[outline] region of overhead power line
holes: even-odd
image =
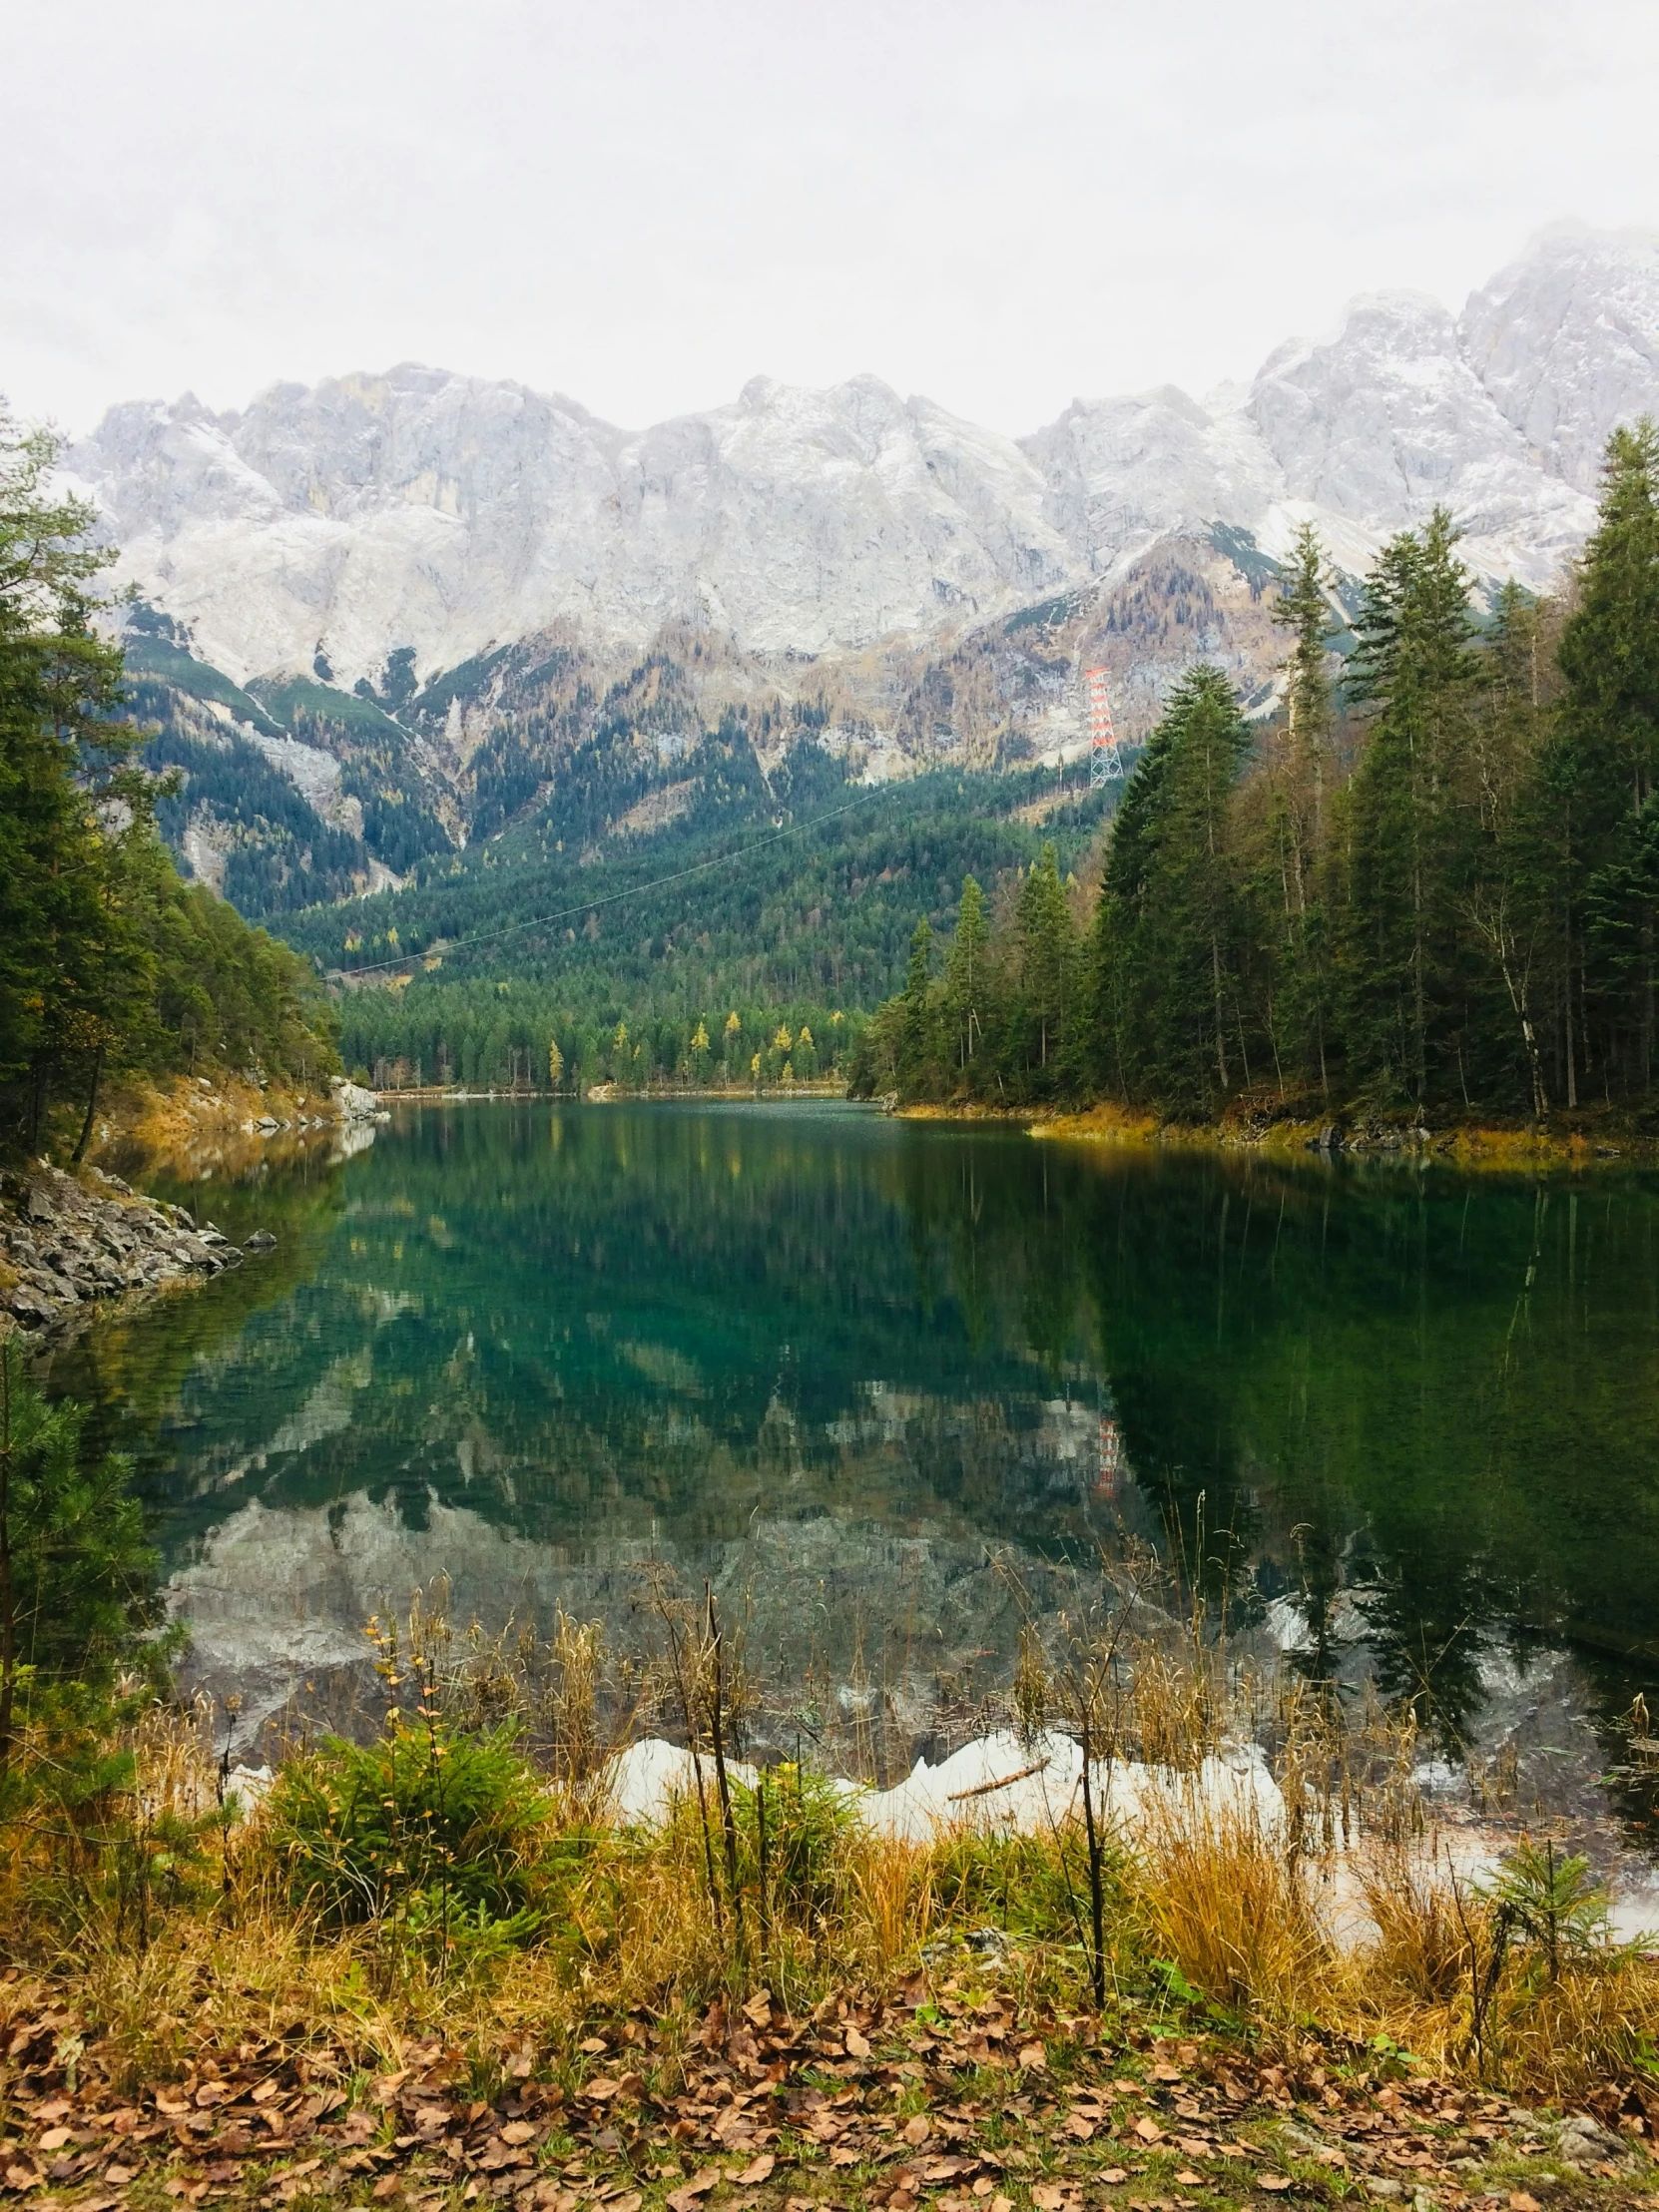
[[[871,786],[856,799],[808,821],[769,833],[733,853],[718,855],[654,879],[575,904],[559,911],[471,936],[444,947],[444,959],[523,933],[553,926],[558,923],[744,859],[769,846],[806,833],[854,810],[879,789]],[[360,976],[400,969],[425,956],[413,951],[388,960],[328,971],[329,980],[348,981]]]

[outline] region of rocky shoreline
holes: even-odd
[[[263,1230],[238,1247],[209,1220],[198,1221],[186,1208],[145,1196],[120,1177],[89,1164],[75,1176],[41,1159],[0,1173],[0,1334],[16,1330],[47,1336],[97,1302],[153,1293],[174,1284],[210,1279],[276,1242]],[[337,1079],[316,1115],[293,1112],[241,1115],[240,1130],[258,1145],[278,1134],[334,1129],[337,1154],[344,1157],[371,1141],[375,1126],[389,1120],[375,1093]],[[204,1078],[178,1091],[191,1118],[192,1156],[223,1127],[227,1109],[235,1110],[234,1091],[219,1092]]]
[[[47,1332],[91,1302],[156,1290],[176,1281],[209,1278],[243,1262],[246,1250],[234,1245],[208,1220],[199,1225],[186,1209],[143,1197],[122,1180],[91,1167],[80,1179],[39,1162],[0,1178],[0,1313],[29,1333]],[[276,1239],[264,1232],[249,1241],[248,1251],[275,1245]]]

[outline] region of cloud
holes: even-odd
[[[1072,395],[1245,374],[1290,330],[1326,324],[1348,292],[1406,282],[1456,302],[1539,226],[1564,215],[1612,226],[1655,222],[1649,121],[1659,83],[1659,10],[1612,0],[1570,14],[1535,0],[1327,4],[1036,0],[845,0],[831,11],[776,0],[523,4],[523,0],[291,0],[280,10],[40,0],[14,10],[0,96],[0,180],[9,214],[0,242],[0,384],[20,407],[82,426],[113,398],[195,389],[216,406],[238,405],[263,384],[418,358],[568,392],[631,425],[729,397],[757,370],[816,384],[865,369],[1013,431],[1053,415]]]

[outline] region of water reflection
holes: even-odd
[[[212,1211],[233,1237],[268,1224],[281,1240],[270,1263],[87,1340],[55,1372],[142,1435],[178,1588],[212,1667],[259,1671],[267,1686],[351,1660],[368,1606],[444,1570],[462,1610],[602,1610],[624,1626],[645,1557],[748,1591],[756,1638],[798,1669],[874,1669],[893,1682],[1000,1661],[1015,1631],[988,1549],[1083,1563],[1130,1532],[1170,1547],[1241,1622],[1275,1636],[1309,1675],[1410,1694],[1448,1745],[1479,1731],[1501,1665],[1565,1643],[1604,1656],[1592,1693],[1610,1708],[1644,1676],[1653,1656],[1659,1356],[1655,1183],[1636,1173],[1575,1185],[1063,1147],[1000,1130],[896,1124],[843,1108],[506,1107],[408,1111],[358,1160],[214,1193]]]

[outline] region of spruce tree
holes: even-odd
[[[1191,671],[1175,689],[1125,795],[1114,829],[1094,937],[1095,1067],[1111,1070],[1124,1096],[1184,1116],[1214,1112],[1240,1080],[1250,1081],[1245,1016],[1237,988],[1240,917],[1230,820],[1232,798],[1251,740],[1224,673],[1207,663]]]
[[[944,1004],[951,1042],[951,1055],[957,1069],[965,1069],[974,1058],[984,1033],[985,968],[988,931],[981,888],[971,873],[964,878],[953,939],[947,959],[944,983]]]
[[[70,1402],[49,1406],[30,1377],[20,1344],[0,1338],[0,1807],[5,1806],[7,1773],[19,1735],[26,1722],[95,1718],[97,1702],[114,1688],[119,1670],[126,1669],[154,1689],[178,1638],[156,1640],[144,1633],[155,1622],[155,1553],[149,1546],[128,1460],[110,1454],[94,1458],[83,1445],[84,1409]]]
[[[901,1002],[902,1012],[898,1035],[898,1075],[900,1091],[909,1098],[930,1092],[935,1078],[935,1026],[931,978],[932,930],[925,915],[917,921],[912,936],[906,983]]]
[[[1659,426],[1646,416],[1633,427],[1616,429],[1610,436],[1604,466],[1598,528],[1586,546],[1579,573],[1577,604],[1562,637],[1558,659],[1568,687],[1565,718],[1578,744],[1603,774],[1599,811],[1605,819],[1625,809],[1634,817],[1659,783]]]
[[[1351,697],[1376,710],[1368,744],[1353,787],[1350,824],[1344,1022],[1351,1073],[1381,1102],[1411,1100],[1420,1110],[1444,1072],[1442,1057],[1456,1020],[1448,1005],[1446,959],[1455,932],[1458,797],[1466,766],[1477,664],[1471,648],[1470,575],[1453,551],[1457,534],[1446,509],[1436,508],[1421,533],[1402,533],[1384,546],[1367,588],[1350,679]]]
[[[1506,1102],[1507,1068],[1519,1043],[1527,1097],[1535,1120],[1548,1111],[1549,1097],[1538,1011],[1545,970],[1550,908],[1548,850],[1537,804],[1539,756],[1546,721],[1540,705],[1541,609],[1512,579],[1499,592],[1481,663],[1478,703],[1472,726],[1468,804],[1474,819],[1464,906],[1477,948],[1502,981],[1492,1039],[1470,1038],[1465,1094]]]
[[[1053,843],[1045,843],[1040,859],[1025,877],[1018,900],[1019,992],[1027,1033],[1026,1066],[1036,1071],[1042,1088],[1051,1088],[1064,1038],[1073,980],[1074,933],[1068,897],[1059,877]]]
[[[1330,1092],[1327,1040],[1331,994],[1325,876],[1319,865],[1326,841],[1334,772],[1335,708],[1328,667],[1333,635],[1322,545],[1312,523],[1298,529],[1274,621],[1292,633],[1292,648],[1281,666],[1285,679],[1285,721],[1269,753],[1272,785],[1267,813],[1271,841],[1270,886],[1278,889],[1278,922],[1262,1014],[1276,1062],[1288,1062],[1299,1079],[1317,1079],[1323,1096]]]
[[[82,501],[54,498],[49,485],[58,447],[49,432],[22,433],[0,417],[0,1091],[9,1088],[28,1143],[37,1144],[53,1079],[71,1068],[99,1070],[146,996],[147,961],[124,898],[124,863],[149,830],[148,786],[122,769],[136,735],[112,720],[120,695],[122,654],[96,636],[88,586],[109,556],[88,546],[93,510]],[[105,834],[98,809],[119,801],[130,826],[124,833]]]
[[[1580,564],[1575,605],[1562,636],[1559,659],[1565,686],[1557,732],[1543,763],[1546,809],[1553,832],[1556,1034],[1567,1104],[1578,1104],[1581,1078],[1595,1078],[1610,1095],[1615,1068],[1623,1089],[1645,1088],[1651,1080],[1654,1053],[1655,919],[1648,890],[1646,810],[1659,783],[1659,428],[1645,417],[1633,427],[1614,430],[1606,450],[1598,524]]]

